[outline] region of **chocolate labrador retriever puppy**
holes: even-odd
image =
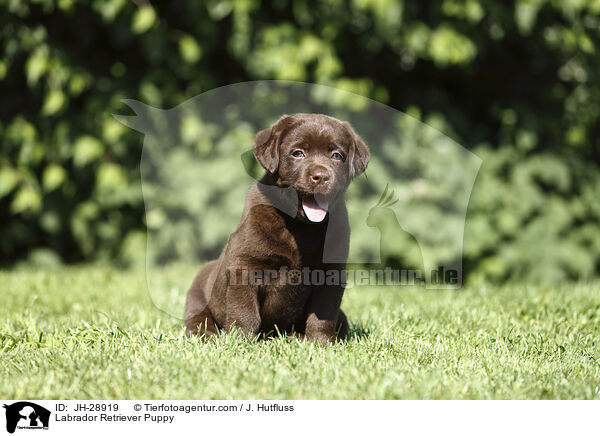
[[[215,335],[220,328],[227,331],[234,325],[247,335],[276,331],[302,336],[319,342],[328,343],[345,336],[348,330],[347,320],[340,308],[344,287],[342,273],[347,257],[350,232],[344,198],[344,193],[351,180],[366,169],[369,159],[369,150],[348,123],[320,114],[298,114],[282,117],[269,128],[258,132],[254,142],[254,155],[267,173],[249,190],[241,220],[218,259],[207,263],[196,276],[188,292],[185,313],[185,323],[188,334]]]

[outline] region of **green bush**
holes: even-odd
[[[511,3],[445,0],[434,4],[385,0],[265,2],[242,0],[151,4],[121,0],[83,2],[75,0],[1,1],[0,90],[3,104],[0,109],[0,263],[7,265],[22,260],[45,264],[108,258],[125,263],[137,260],[145,245],[146,222],[139,169],[143,137],[114,120],[113,113],[128,113],[121,99],[136,99],[156,107],[171,108],[203,92],[227,84],[256,79],[297,80],[324,84],[363,95],[403,111],[449,136],[484,159],[471,200],[465,231],[465,265],[470,278],[553,280],[588,277],[600,273],[599,199],[600,123],[600,58],[597,53],[600,32],[600,7],[596,1],[560,2],[521,0]]]

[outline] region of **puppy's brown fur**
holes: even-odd
[[[344,289],[343,284],[328,285],[296,284],[298,280],[290,280],[290,270],[319,269],[324,271],[344,268],[347,256],[350,230],[344,200],[344,193],[351,180],[366,169],[369,159],[369,150],[349,124],[328,116],[317,114],[285,115],[269,128],[258,133],[254,143],[254,153],[257,160],[267,171],[264,177],[250,188],[240,222],[217,260],[207,263],[196,276],[188,292],[185,313],[185,323],[189,334],[215,335],[219,329],[229,330],[234,325],[248,335],[273,331],[303,335],[309,339],[327,343],[347,334],[348,324],[340,305]],[[242,272],[263,271],[276,271],[269,281],[249,283],[243,280]],[[303,206],[313,204],[319,199],[318,207],[328,204],[327,216],[320,221]]]

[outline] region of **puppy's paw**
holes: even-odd
[[[322,345],[329,345],[334,343],[336,339],[335,333],[330,333],[319,331],[315,332],[307,332],[305,336],[306,339]]]
[[[207,308],[201,313],[186,319],[185,323],[186,327],[186,334],[189,336],[198,336],[204,339],[214,336],[218,334],[218,329]]]

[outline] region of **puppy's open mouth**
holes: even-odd
[[[317,194],[301,198],[302,208],[308,220],[312,222],[322,222],[325,218],[327,214],[328,210],[329,204],[328,200],[322,195]]]

